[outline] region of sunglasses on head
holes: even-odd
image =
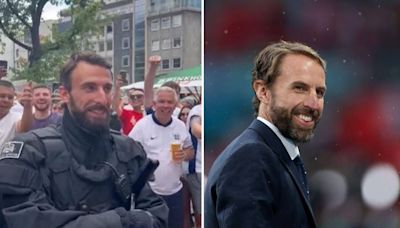
[[[143,95],[131,95],[128,97],[132,100],[137,100],[143,98]]]

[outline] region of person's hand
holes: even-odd
[[[139,209],[135,209],[132,211],[127,211],[123,208],[120,207],[115,209],[116,213],[121,217],[121,223],[122,223],[124,227],[134,228],[138,227],[145,228],[149,228],[153,227],[153,216],[148,212]]]
[[[161,60],[161,56],[155,55],[154,56],[150,56],[149,59],[149,61],[150,67],[156,67],[160,64]]]
[[[173,153],[173,161],[177,163],[180,163],[185,160],[185,154],[184,150],[180,149],[179,150],[173,151],[171,149],[171,153]]]
[[[32,82],[29,82],[28,84],[24,86],[23,91],[21,94],[19,101],[24,108],[29,107],[31,107],[32,95]]]

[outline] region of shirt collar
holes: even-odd
[[[172,123],[173,119],[171,116],[170,122],[169,120],[166,124],[161,123],[157,118],[156,119],[155,112],[152,113],[152,118],[154,122],[158,125],[165,127],[167,127]]]
[[[300,156],[300,154],[298,146],[293,143],[293,141],[283,136],[279,130],[275,125],[264,118],[259,116],[258,115],[257,119],[266,125],[276,134],[283,144],[291,159],[292,160],[293,160],[298,156]]]

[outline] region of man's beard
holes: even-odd
[[[70,101],[69,99],[70,107],[70,111],[72,115],[80,126],[81,126],[89,131],[93,133],[101,133],[109,131],[110,111],[107,107],[100,104],[94,104],[85,108],[84,110],[79,110],[79,109],[76,105],[74,100],[71,95]],[[106,117],[102,120],[96,119],[98,120],[92,120],[87,116],[89,111],[93,110],[94,109],[98,109],[102,110],[106,112]]]
[[[279,130],[284,137],[291,139],[296,143],[304,143],[309,141],[313,138],[315,129],[319,121],[320,117],[320,112],[316,111],[309,108],[296,106],[292,110],[282,107],[278,107],[273,100],[271,107],[271,112],[270,114],[272,122]],[[315,123],[312,129],[306,129],[298,127],[293,121],[293,117],[296,115],[301,114],[299,113],[309,115],[313,119]]]
[[[43,112],[44,111],[45,111],[49,110],[50,104],[35,104],[34,106],[35,110]]]

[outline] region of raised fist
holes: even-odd
[[[155,55],[154,56],[150,56],[149,59],[149,61],[150,65],[154,65],[157,66],[161,61],[161,56]]]
[[[28,84],[24,86],[23,91],[19,100],[19,102],[25,107],[29,107],[27,106],[31,105],[32,97],[32,82],[29,82]]]

